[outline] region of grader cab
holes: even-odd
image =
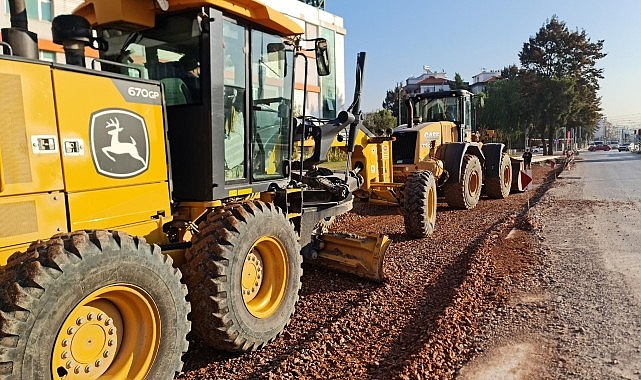
[[[464,89],[420,94],[406,100],[410,123],[398,126],[390,135],[378,136],[362,127],[358,133],[352,167],[364,177],[364,185],[355,193],[358,198],[371,202],[400,206],[404,216],[406,233],[413,237],[426,237],[434,231],[435,225],[438,194],[442,195],[451,208],[470,209],[475,207],[483,191],[488,197],[500,199],[507,197],[512,189],[523,191],[519,188],[522,160],[509,158],[503,143],[482,143],[472,127],[472,94]]]
[[[292,162],[294,77],[296,57],[311,49],[317,56],[319,76],[327,72],[327,45],[324,40],[304,41],[301,28],[288,17],[254,0],[87,0],[70,15],[56,17],[52,24],[54,41],[64,46],[67,65],[37,60],[37,36],[28,31],[25,1],[11,0],[12,26],[2,31],[4,55],[0,55],[0,78],[3,82],[0,121],[0,260],[0,329],[3,338],[0,353],[0,376],[15,379],[62,378],[168,379],[181,370],[189,331],[214,348],[238,351],[256,350],[276,338],[291,319],[301,285],[303,255],[326,266],[376,280],[382,279],[382,261],[389,239],[377,234],[363,236],[329,233],[319,227],[328,219],[350,210],[359,178],[310,170]],[[97,49],[100,55],[86,68],[86,47]],[[331,122],[346,128],[355,117],[341,117]]]

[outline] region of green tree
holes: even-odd
[[[528,111],[533,115],[533,124],[536,133],[550,142],[559,135],[560,129],[583,127],[587,133],[593,128],[599,116],[600,109],[600,99],[597,95],[599,80],[603,78],[603,70],[596,67],[597,61],[607,55],[602,52],[604,41],[591,42],[585,31],[569,31],[565,23],[553,16],[539,31],[524,44],[519,56],[520,61],[527,78],[527,86],[523,86],[523,96],[527,98]],[[552,154],[552,148],[550,143],[546,150],[548,154]]]
[[[397,119],[393,116],[391,111],[386,109],[382,109],[377,111],[366,114],[362,124],[371,131],[377,134],[381,134],[389,132],[393,130],[397,125]]]
[[[386,96],[382,104],[382,108],[391,112],[392,116],[398,119],[399,113],[399,105],[400,107],[401,116],[404,117],[405,113],[405,106],[403,102],[403,87],[397,85],[394,90],[387,90]],[[402,101],[399,104],[399,95]]]
[[[476,97],[476,124],[479,129],[484,130],[494,130],[498,139],[505,142],[511,147],[513,142],[517,142],[517,146],[521,146],[520,142],[525,141],[525,137],[528,133],[530,121],[529,115],[526,111],[526,105],[525,100],[522,95],[522,85],[521,74],[516,66],[511,66],[503,70],[502,75],[502,79],[494,82],[487,85],[485,91]]]
[[[450,86],[452,90],[460,89],[469,90],[469,87],[467,83],[463,81],[463,80],[461,76],[458,72],[456,73],[455,74],[454,81],[450,82]]]

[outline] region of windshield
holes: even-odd
[[[201,60],[199,20],[194,13],[185,13],[157,19],[157,24],[155,28],[139,32],[130,33],[119,30],[109,29],[102,31],[102,35],[108,43],[108,50],[103,53],[103,58],[130,67],[126,68],[121,65],[112,65],[104,64],[102,69],[106,71],[114,71],[134,77],[159,80],[165,85],[165,98],[168,105],[201,103],[200,83],[200,64]]]
[[[428,99],[421,99],[417,105],[417,115],[420,116],[423,122],[444,121],[459,121],[460,117],[457,105],[457,98],[453,97],[446,97],[448,98]]]

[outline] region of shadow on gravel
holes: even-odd
[[[427,285],[422,293],[421,299],[405,329],[388,348],[387,354],[381,357],[377,366],[368,368],[368,378],[404,378],[408,370],[421,354],[428,353],[432,363],[442,363],[434,367],[440,368],[453,359],[462,343],[467,346],[471,336],[455,336],[460,326],[452,328],[456,321],[447,320],[453,314],[464,319],[469,324],[473,323],[465,316],[478,314],[479,309],[474,306],[474,302],[484,303],[494,292],[492,281],[483,274],[484,258],[479,258],[477,254],[488,238],[488,233],[483,233],[470,243],[454,262],[445,268],[435,282]],[[525,229],[527,222],[526,218],[529,208],[537,204],[552,185],[562,170],[561,167],[549,171],[544,182],[538,185],[528,203],[517,214],[515,227]],[[475,293],[470,297],[469,289],[465,290],[461,289],[464,284],[468,287],[469,283],[475,284],[480,283],[479,293]],[[501,227],[506,221],[502,219],[497,221],[486,230],[491,233]],[[440,333],[447,341],[439,340],[434,342],[433,336]],[[430,347],[433,343],[441,343],[441,349]],[[428,373],[437,368],[422,368]],[[459,310],[448,310],[457,306]],[[451,336],[442,332],[452,332]]]

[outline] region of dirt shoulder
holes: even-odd
[[[515,379],[571,378],[580,379],[641,379],[641,310],[638,295],[640,263],[632,252],[639,242],[635,232],[640,208],[635,202],[595,200],[585,188],[584,174],[579,164],[574,170],[563,172],[529,211],[528,218],[533,227],[530,237],[535,245],[530,254],[536,259],[531,271],[525,272],[514,284],[505,306],[487,315],[484,332],[480,334],[477,340],[479,354],[458,371],[461,379],[488,379],[492,378]]]

